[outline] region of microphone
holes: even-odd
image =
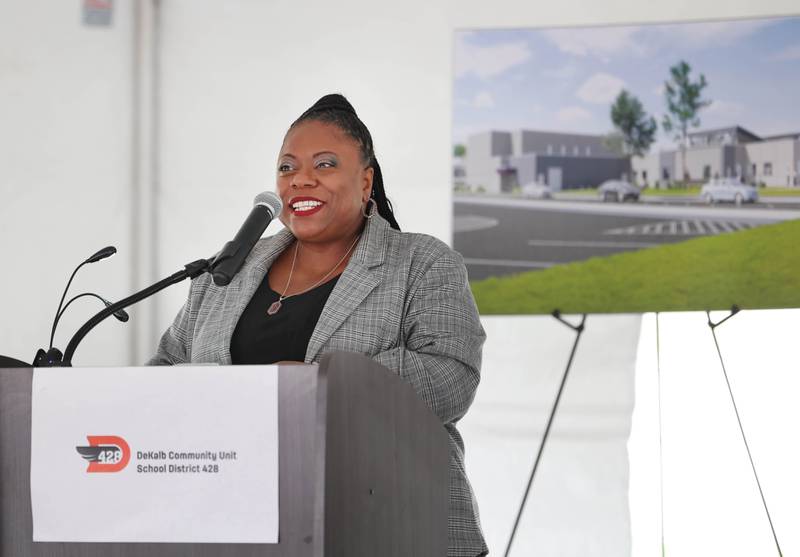
[[[75,296],[68,301],[60,311],[55,320],[51,331],[50,348],[46,351],[40,348],[37,352],[32,365],[35,367],[45,367],[60,366],[62,361],[63,355],[60,350],[52,346],[55,332],[58,322],[71,304],[78,299],[88,296],[92,296],[103,302],[106,307],[110,307],[112,303],[104,298],[94,293],[87,292]],[[128,322],[129,316],[124,310],[120,309],[112,314],[121,322]],[[107,255],[101,258],[107,257]]]
[[[84,263],[92,263],[111,256],[118,252],[114,246],[107,246],[94,254],[85,260]]]
[[[282,208],[282,203],[279,197],[273,192],[263,192],[254,198],[254,206],[249,215],[233,239],[225,244],[211,265],[211,271],[214,283],[218,286],[227,286],[242,266],[247,256],[272,220],[279,214]]]
[[[66,303],[56,319],[56,325],[71,303],[82,297],[90,296],[96,298],[102,302],[106,307],[110,307],[113,303],[93,292],[87,292],[75,296]],[[129,314],[123,310],[119,310],[113,313],[114,317],[123,322],[127,322],[129,319]]]
[[[62,312],[62,307],[69,288],[76,274],[81,267],[89,263],[93,263],[114,255],[117,251],[114,246],[107,246],[96,252],[77,266],[71,275],[64,291],[55,315],[53,324],[51,329],[50,348],[52,347],[56,326]]]
[[[71,303],[82,297],[91,296],[96,298],[103,302],[106,307],[110,307],[113,303],[94,293],[88,292],[74,296],[67,302],[56,317],[51,333],[50,347],[46,353],[43,349],[39,349],[34,359],[33,367],[50,367],[61,363],[63,356],[62,352],[58,349],[53,347],[53,341],[56,328],[59,321]],[[129,321],[129,314],[121,309],[113,313],[114,317],[123,322]]]

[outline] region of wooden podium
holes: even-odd
[[[279,366],[279,483],[280,519],[279,544],[39,543],[33,543],[30,484],[32,368],[0,369],[0,557],[126,557],[133,556],[250,557],[437,557],[446,555],[448,499],[448,436],[442,425],[405,381],[370,359],[357,354],[337,353],[328,355],[317,365]]]

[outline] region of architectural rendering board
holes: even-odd
[[[618,312],[791,307],[800,306],[800,112],[800,17],[779,18],[642,25],[543,29],[463,30],[455,33],[453,124],[454,245],[465,259],[481,313]]]

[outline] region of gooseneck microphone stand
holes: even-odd
[[[65,307],[64,303],[71,284],[79,270],[85,265],[105,259],[115,254],[117,251],[114,246],[108,246],[99,250],[79,264],[73,271],[68,281],[63,293],[56,312],[51,330],[50,341],[47,350],[43,349],[39,349],[36,354],[32,365],[35,367],[55,367],[60,366],[63,359],[63,355],[59,349],[53,347],[53,343],[58,322],[66,309],[74,300],[82,296],[91,295],[95,296],[108,305],[107,301],[95,294],[91,293],[87,293],[78,296],[70,300]]]
[[[113,303],[98,295],[92,292],[84,292],[73,297],[66,303],[56,317],[52,328],[48,351],[53,348],[54,338],[57,326],[68,307],[74,302],[85,297],[93,297],[101,301],[106,308]],[[114,313],[115,317],[122,322],[127,322],[129,319],[129,315],[124,310],[120,310]]]
[[[57,323],[62,312],[62,307],[68,291],[73,280],[78,272],[84,265],[96,262],[114,255],[117,251],[114,246],[108,246],[100,250],[99,250],[81,263],[75,268],[68,281],[56,312],[52,329],[49,349],[52,348],[53,339]]]
[[[54,362],[50,365],[61,367],[71,367],[71,361],[77,347],[84,337],[96,326],[105,319],[120,310],[130,306],[174,284],[181,282],[187,278],[193,279],[206,272],[211,272],[214,259],[200,259],[184,265],[184,269],[130,296],[110,305],[96,314],[76,332],[66,347],[63,358],[60,362]]]

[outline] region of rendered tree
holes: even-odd
[[[466,154],[466,147],[462,144],[455,144],[453,153],[455,157],[464,157]]]
[[[682,181],[685,186],[688,173],[686,162],[686,152],[688,140],[688,132],[690,127],[696,127],[700,125],[699,113],[701,109],[709,105],[711,101],[702,98],[702,91],[707,85],[705,77],[702,73],[697,81],[692,81],[690,76],[691,68],[687,62],[681,61],[670,69],[670,79],[665,82],[665,98],[667,105],[667,114],[663,116],[662,126],[665,132],[674,134],[674,139],[679,142],[682,170],[683,174]]]
[[[623,154],[629,156],[642,156],[647,152],[654,141],[657,128],[656,120],[645,112],[639,99],[625,90],[622,90],[611,107],[610,113],[612,122],[619,135]]]
[[[601,142],[604,147],[613,153],[621,157],[626,156],[626,149],[623,135],[618,131],[615,130],[602,137]]]

